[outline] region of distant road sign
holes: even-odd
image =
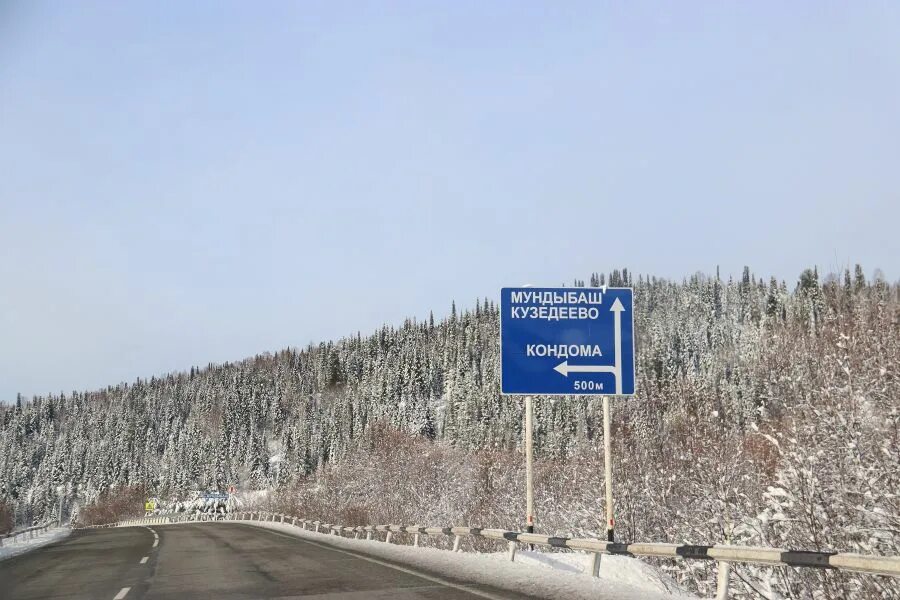
[[[225,493],[216,491],[214,492],[205,492],[200,495],[201,498],[205,500],[227,500],[229,496]]]
[[[148,512],[154,511],[156,508],[156,502],[152,500],[149,500],[145,502],[145,511]]]
[[[633,292],[631,288],[544,288],[525,287],[501,289],[501,394],[582,395],[633,395],[635,390],[633,311]]]

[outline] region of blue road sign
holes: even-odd
[[[633,395],[635,390],[633,308],[633,292],[631,288],[502,288],[501,294],[501,394],[580,395]]]

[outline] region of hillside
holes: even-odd
[[[58,484],[83,506],[107,490],[139,485],[161,498],[176,498],[197,489],[280,489],[280,501],[305,503],[308,511],[361,515],[388,523],[406,519],[429,523],[465,520],[498,527],[517,527],[524,509],[521,461],[516,452],[521,440],[522,406],[518,399],[499,395],[498,311],[488,299],[440,320],[383,328],[371,334],[138,381],[101,390],[26,399],[0,411],[0,500],[39,521],[55,512]],[[735,543],[900,554],[900,287],[879,280],[867,282],[860,267],[822,282],[815,270],[804,271],[796,285],[758,279],[747,270],[738,282],[698,274],[681,282],[632,276],[626,271],[592,276],[590,283],[634,286],[638,381],[636,398],[613,403],[617,533],[628,540],[714,543],[729,539]],[[537,509],[539,530],[591,534],[602,530],[602,419],[599,402],[577,398],[536,399]],[[815,589],[824,598],[899,592],[896,582],[820,572],[786,573],[775,569],[743,570],[745,589],[801,595]],[[692,589],[706,592],[710,573],[703,567],[677,576]],[[417,471],[414,478],[399,472],[404,468]]]

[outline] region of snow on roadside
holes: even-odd
[[[627,556],[605,555],[601,557],[600,580],[622,583],[650,591],[679,596],[689,596],[688,592],[683,589],[670,577],[660,569],[639,559]],[[548,552],[519,550],[516,555],[516,562],[525,565],[550,569],[583,576],[590,574],[593,555],[589,553],[577,552]],[[507,552],[499,552],[486,555],[492,560],[509,562]]]
[[[64,538],[71,533],[71,529],[65,527],[52,529],[42,533],[31,539],[21,540],[14,543],[10,537],[3,540],[3,545],[0,549],[0,560],[10,558],[41,547]]]
[[[350,539],[328,534],[306,531],[286,523],[247,521],[227,521],[231,523],[242,523],[286,533],[302,539],[323,543],[342,549],[408,565],[458,581],[462,580],[491,586],[526,595],[538,597],[595,600],[666,600],[696,598],[685,593],[652,566],[624,557],[604,556],[601,562],[601,577],[596,579],[587,574],[589,567],[570,559],[562,560],[543,552],[519,552],[515,563],[500,559],[499,555],[489,554],[457,553],[435,548],[403,546],[374,541]],[[591,560],[586,556],[559,554],[579,559]],[[548,562],[557,560],[556,568]]]

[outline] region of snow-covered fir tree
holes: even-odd
[[[296,487],[313,474],[320,479],[316,494],[328,495],[328,470],[345,468],[341,492],[321,508],[418,522],[490,519],[476,525],[516,527],[520,518],[517,452],[521,442],[523,407],[515,399],[499,395],[499,313],[492,300],[478,300],[472,310],[459,310],[454,302],[446,319],[386,326],[373,333],[135,381],[100,390],[53,394],[0,407],[0,501],[37,522],[55,514],[61,485],[68,501],[85,505],[109,490],[138,485],[159,498],[176,498],[196,489]],[[589,275],[590,285],[634,286],[638,392],[634,399],[614,403],[614,432],[619,532],[628,541],[723,542],[900,555],[900,289],[878,277],[869,282],[858,265],[854,270],[822,279],[817,269],[804,270],[795,284],[759,278],[747,267],[738,281],[699,274],[680,282],[631,274],[627,269]],[[599,403],[581,398],[538,398],[536,402],[536,450],[539,462],[539,524],[545,529],[580,535],[597,534],[602,492],[602,416]],[[900,591],[895,581],[812,570],[799,572],[737,567],[741,593],[802,598],[887,597]],[[359,491],[376,465],[365,456],[380,452],[370,434],[383,430],[407,435],[421,452],[405,458],[434,476],[427,484],[380,491],[381,499]],[[710,564],[677,573],[693,589],[708,592],[712,583]],[[502,504],[487,497],[475,508],[452,493],[463,488],[474,498],[485,488],[510,495]],[[388,496],[403,493],[404,503]]]

